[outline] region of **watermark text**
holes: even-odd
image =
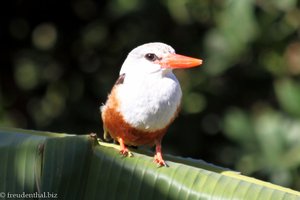
[[[42,198],[49,199],[56,199],[58,198],[57,193],[51,192],[44,192],[40,193],[36,192],[32,193],[28,193],[22,192],[22,193],[4,192],[0,192],[0,199],[5,199],[3,198],[10,199],[22,199],[26,198],[30,199],[35,198],[44,199]]]

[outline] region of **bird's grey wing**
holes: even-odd
[[[122,74],[121,74],[115,83],[115,85],[123,84],[125,77],[125,73],[124,73]]]

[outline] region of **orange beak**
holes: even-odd
[[[202,64],[202,61],[203,60],[190,57],[177,54],[171,54],[166,57],[162,58],[158,63],[160,64],[162,68],[169,68],[173,69],[180,68],[190,68],[198,66]]]

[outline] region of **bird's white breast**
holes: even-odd
[[[163,76],[160,74],[155,74],[140,76],[134,76],[130,77],[126,75],[124,83],[118,86],[116,95],[117,94],[120,105],[119,110],[122,114],[126,122],[138,129],[142,130],[153,131],[165,128],[170,122],[176,113],[181,101],[182,93],[179,83],[174,74],[171,71]]]

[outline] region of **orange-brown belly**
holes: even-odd
[[[112,137],[117,141],[119,137],[123,139],[125,144],[130,145],[138,146],[143,145],[154,145],[155,141],[155,140],[159,140],[163,137],[167,130],[168,126],[162,129],[151,132],[140,130],[137,129],[133,127],[126,122],[124,120],[121,114],[112,107],[108,107],[102,112],[102,117],[105,129],[107,130]]]

